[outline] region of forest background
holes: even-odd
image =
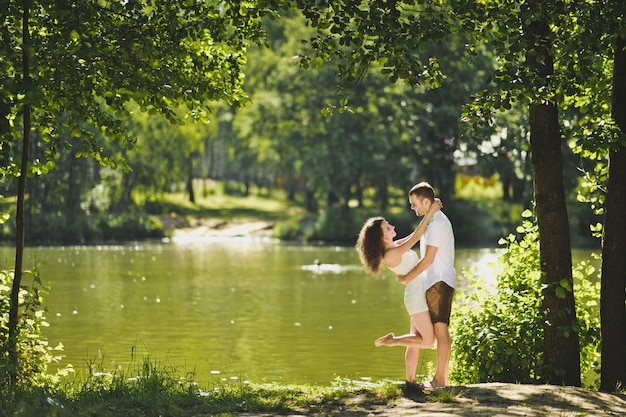
[[[244,86],[249,95],[243,107],[215,102],[207,122],[196,122],[180,108],[181,123],[173,124],[163,114],[142,112],[133,104],[123,122],[129,136],[136,139],[139,152],[129,152],[122,142],[107,141],[95,130],[96,141],[113,160],[126,161],[129,169],[117,169],[88,158],[75,158],[82,150],[69,129],[60,136],[61,149],[52,169],[29,180],[26,211],[27,245],[84,244],[163,237],[171,233],[172,226],[183,227],[199,217],[224,217],[224,211],[211,203],[224,195],[236,197],[256,196],[287,201],[293,209],[276,219],[275,236],[280,239],[353,244],[363,221],[370,215],[383,215],[407,234],[417,220],[407,208],[407,189],[425,179],[435,186],[454,225],[459,246],[493,247],[521,222],[521,211],[532,206],[533,192],[529,145],[528,115],[522,105],[501,114],[491,128],[465,135],[459,121],[464,107],[473,95],[487,88],[496,65],[496,55],[486,52],[467,62],[461,37],[446,45],[447,51],[440,64],[448,79],[438,88],[413,87],[401,82],[389,84],[386,75],[374,71],[350,92],[350,112],[328,111],[327,107],[338,100],[338,86],[332,66],[302,70],[293,58],[302,50],[302,41],[314,33],[300,14],[290,13],[280,19],[266,21],[269,47],[257,46],[249,49]],[[579,196],[585,185],[585,173],[594,167],[574,152],[575,137],[563,141],[564,174],[574,247],[599,247],[600,241],[589,229],[601,220],[588,205],[580,204]],[[5,221],[14,216],[17,182],[6,176],[0,185]],[[32,159],[45,162],[47,149],[40,135],[33,133]],[[9,244],[15,241],[15,222],[4,221],[0,238]],[[231,216],[263,216],[263,207],[252,208],[227,213]],[[563,123],[574,124],[578,115],[574,114]],[[11,159],[19,159],[19,148],[15,148]]]
[[[22,244],[84,243],[164,236],[164,219],[196,213],[197,192],[204,198],[222,193],[284,198],[298,208],[275,228],[279,238],[351,242],[365,216],[380,213],[409,230],[416,220],[406,211],[404,188],[423,178],[434,184],[445,203],[461,245],[487,245],[515,230],[505,241],[510,266],[531,268],[503,273],[501,297],[515,293],[531,303],[533,328],[543,333],[537,339],[526,337],[532,352],[544,354],[526,376],[529,380],[580,385],[580,347],[599,346],[599,327],[581,311],[572,279],[571,246],[598,246],[589,235],[602,236],[602,385],[605,390],[615,389],[625,374],[626,364],[620,350],[624,339],[624,240],[622,215],[624,204],[624,119],[625,52],[624,5],[618,1],[570,2],[445,1],[424,3],[347,0],[328,2],[293,2],[222,2],[216,9],[211,2],[158,3],[136,7],[130,2],[48,5],[30,1],[3,3],[5,54],[0,63],[9,75],[2,87],[2,169],[7,221],[15,211],[15,224],[5,222],[5,237],[16,236],[16,272],[12,284],[8,325],[8,368],[13,384],[17,379],[18,330],[18,313],[20,289]],[[498,199],[478,199],[475,184],[499,184]],[[169,196],[185,192],[190,203],[182,210]],[[34,21],[40,30],[29,31],[30,6],[37,5]],[[511,376],[497,367],[488,369],[487,378]],[[502,365],[511,346],[503,346],[502,356],[494,362]],[[267,48],[248,47],[247,42],[265,44]],[[245,80],[247,95],[238,89]]]

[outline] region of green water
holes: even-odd
[[[52,346],[63,342],[65,357],[61,365],[71,363],[78,372],[84,372],[86,363],[95,363],[102,372],[128,368],[128,364],[148,357],[158,363],[174,367],[182,375],[192,371],[197,382],[210,382],[216,379],[326,384],[336,377],[404,380],[403,348],[375,348],[374,339],[388,332],[405,333],[410,326],[403,302],[403,288],[388,271],[378,278],[367,275],[359,264],[355,249],[348,247],[289,246],[277,242],[234,240],[219,240],[112,246],[35,248],[27,250],[24,268],[31,268],[35,257],[47,263],[41,271],[42,280],[51,284],[51,292],[47,297],[49,327],[43,331]],[[472,265],[489,273],[488,264],[497,258],[494,249],[459,249],[457,253],[457,272]],[[418,373],[428,374],[428,362],[435,361],[434,350],[423,351]],[[14,254],[12,248],[5,248],[2,254],[10,265]],[[459,273],[459,287],[465,285]]]

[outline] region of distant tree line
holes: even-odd
[[[208,178],[228,182],[230,190],[245,195],[252,189],[283,189],[290,200],[301,202],[310,213],[347,205],[354,200],[359,208],[368,205],[384,212],[390,205],[390,186],[405,188],[424,178],[434,184],[443,198],[449,200],[455,196],[455,179],[460,172],[489,177],[496,175],[503,184],[502,199],[528,206],[532,198],[532,176],[528,140],[527,116],[519,106],[499,116],[493,125],[476,132],[462,132],[459,120],[464,105],[476,94],[489,86],[489,77],[496,65],[494,55],[486,50],[474,57],[470,66],[462,37],[452,38],[445,46],[445,53],[439,65],[447,76],[436,89],[425,86],[412,87],[406,83],[389,84],[386,75],[373,71],[349,90],[349,107],[336,108],[340,86],[332,67],[324,65],[303,71],[292,58],[302,51],[302,40],[313,36],[313,31],[299,14],[287,11],[282,19],[265,21],[268,47],[252,47],[248,50],[244,85],[248,96],[242,99],[243,107],[215,102],[207,121],[196,121],[182,108],[172,109],[179,122],[172,124],[163,114],[141,112],[138,104],[129,104],[121,123],[140,152],[131,151],[121,142],[109,142],[94,128],[91,133],[105,154],[115,161],[125,161],[129,169],[114,169],[90,159],[76,158],[71,133],[61,134],[58,139],[71,151],[58,154],[54,169],[32,178],[28,185],[28,204],[29,243],[60,243],[94,241],[119,237],[109,219],[127,216],[130,222],[151,222],[139,214],[160,214],[157,201],[166,193],[185,190],[191,203],[195,201],[194,179]],[[565,147],[564,155],[573,161],[566,168],[568,188],[573,194],[579,177],[576,161]],[[44,139],[34,131],[32,152],[34,160],[45,160],[47,150]],[[135,236],[124,222],[123,230],[133,238],[154,236],[154,229],[143,232],[138,227]],[[6,182],[3,194],[8,197],[16,193],[15,183]],[[10,237],[14,233],[8,224],[4,235]]]

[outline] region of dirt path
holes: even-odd
[[[621,396],[585,390],[580,388],[539,385],[522,385],[498,383],[490,383],[455,387],[450,389],[455,395],[455,402],[445,403],[424,402],[427,398],[401,399],[394,407],[372,410],[371,415],[382,416],[399,416],[419,414],[421,416],[466,416],[470,417],[489,416],[556,416],[560,417],[589,416],[626,416],[626,396]]]
[[[528,416],[580,417],[587,416],[626,416],[626,396],[595,392],[579,388],[542,385],[522,385],[498,383],[489,383],[448,388],[453,395],[447,396],[432,394],[419,394],[411,398],[402,398],[394,404],[359,410],[358,401],[354,402],[355,410],[347,409],[332,415],[372,416],[391,417],[416,415],[423,416],[457,416],[472,417],[495,416]],[[432,402],[428,399],[430,395],[439,397],[441,399],[449,398],[452,402]]]
[[[626,395],[601,393],[580,388],[543,385],[523,385],[500,383],[489,383],[454,387],[431,393],[418,393],[409,397],[403,397],[389,404],[379,404],[370,397],[358,395],[344,402],[339,406],[333,406],[323,412],[308,412],[304,410],[288,415],[292,417],[310,416],[387,417],[419,416],[424,417],[535,417],[543,416],[560,417],[626,416]],[[276,415],[269,413],[242,413],[239,417],[267,417]]]

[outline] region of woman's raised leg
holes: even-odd
[[[411,326],[410,333],[396,337],[393,333],[388,333],[388,334],[379,338],[375,342],[375,346],[401,346],[417,348],[431,348],[435,342],[433,326],[431,321],[429,311],[412,314],[411,317]]]

